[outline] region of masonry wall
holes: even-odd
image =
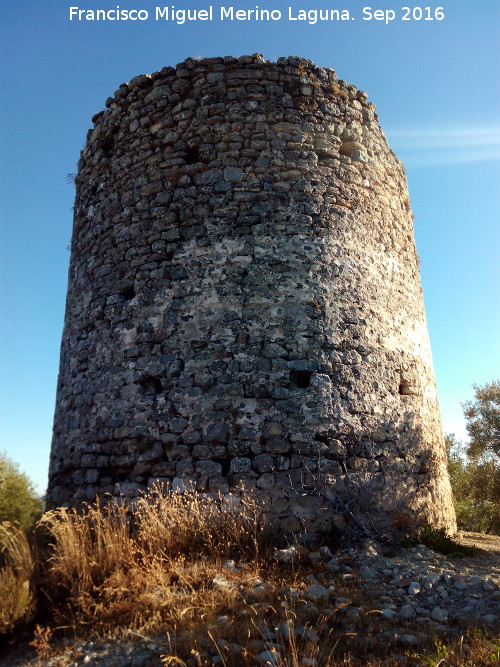
[[[269,62],[258,55],[190,60],[123,84],[95,117],[79,163],[67,305],[62,347],[49,483],[49,505],[72,504],[106,492],[134,497],[158,480],[171,489],[230,494],[243,487],[256,490],[271,504],[281,533],[341,527],[349,509],[376,522],[428,522],[454,529],[454,518],[414,241],[410,206],[403,166],[388,146],[367,95],[305,59],[291,57]],[[316,488],[327,492],[333,503],[309,494]]]

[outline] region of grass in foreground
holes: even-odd
[[[30,622],[38,622],[32,644],[43,665],[54,653],[53,635],[69,634],[80,638],[148,636],[162,638],[163,664],[199,667],[212,664],[211,655],[217,653],[223,666],[258,665],[255,656],[266,646],[273,648],[267,634],[274,631],[282,648],[277,664],[282,667],[320,667],[328,665],[450,665],[474,667],[499,660],[499,647],[485,635],[471,633],[458,641],[439,640],[411,651],[396,638],[381,645],[376,634],[392,629],[383,623],[377,610],[347,621],[341,604],[319,614],[315,606],[283,596],[283,589],[297,587],[315,568],[308,563],[279,568],[273,559],[269,532],[262,507],[253,498],[209,499],[193,494],[163,496],[156,491],[135,502],[133,516],[123,505],[96,503],[79,511],[62,508],[45,514],[37,526],[35,560],[23,533],[12,526],[4,526],[0,534],[1,563],[0,578],[0,633],[9,634]],[[352,584],[337,592],[346,599],[355,600],[360,593]],[[292,631],[301,625],[304,631],[297,635]],[[230,558],[236,565],[223,567]],[[410,624],[402,631],[412,633]]]
[[[259,567],[263,554],[265,525],[261,506],[251,499],[234,498],[233,505],[192,494],[162,496],[158,493],[152,493],[136,502],[132,516],[124,505],[88,505],[83,513],[63,508],[45,514],[37,528],[46,534],[48,560],[43,575],[48,602],[57,621],[62,624],[98,625],[101,630],[110,630],[118,624],[148,630],[162,624],[189,626],[191,620],[196,623],[201,615],[233,605],[236,593],[213,586],[213,580],[220,571],[224,561],[230,558],[251,561],[253,571]]]
[[[29,544],[24,531],[10,523],[6,522],[0,524],[0,633],[10,632],[23,622],[31,617],[35,609],[35,596],[32,589],[32,583],[34,568],[34,564]]]

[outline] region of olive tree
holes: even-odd
[[[448,470],[452,487],[458,528],[468,531],[500,534],[500,467],[493,456],[481,456],[469,457],[468,452],[468,446],[457,440],[454,434],[447,434],[445,438],[448,457]]]
[[[462,405],[467,422],[466,426],[470,439],[467,449],[469,457],[474,458],[487,455],[493,455],[500,459],[500,381],[496,380],[483,386],[474,385],[475,395],[474,400],[468,401]]]

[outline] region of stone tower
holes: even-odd
[[[158,480],[174,490],[233,493],[243,485],[267,499],[283,534],[338,525],[350,510],[383,526],[395,522],[428,523],[454,530],[454,518],[404,168],[388,145],[366,94],[336,78],[335,73],[296,56],[269,62],[259,55],[190,60],[123,84],[95,117],[79,162],[69,280],[49,480],[49,506],[75,503],[107,492],[134,497]]]

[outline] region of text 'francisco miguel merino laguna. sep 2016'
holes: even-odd
[[[173,5],[167,6],[156,6],[153,11],[142,9],[123,9],[118,5],[111,9],[88,9],[75,6],[69,7],[69,21],[106,21],[110,22],[127,21],[163,21],[181,25],[192,21],[209,22],[215,21],[226,22],[259,22],[298,21],[313,25],[319,22],[345,22],[359,20],[380,22],[388,24],[394,21],[442,21],[445,17],[443,7],[423,6],[403,6],[398,9],[374,9],[370,6],[363,7],[355,12],[344,8],[312,8],[306,9],[291,5],[284,11],[279,9],[255,7],[250,9],[244,9],[231,6],[215,6],[210,5],[203,9],[178,8]]]

